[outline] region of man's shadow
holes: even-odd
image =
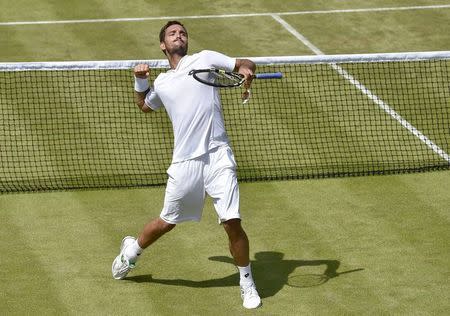
[[[260,296],[264,298],[273,296],[286,285],[297,287],[309,287],[321,285],[331,279],[343,274],[364,270],[362,269],[357,269],[341,272],[337,272],[340,265],[339,260],[283,260],[284,254],[280,252],[268,251],[255,253],[255,259],[252,263],[252,271]],[[131,276],[125,279],[140,283],[145,282],[176,286],[181,286],[199,288],[221,287],[236,286],[239,284],[239,273],[237,272],[230,275],[220,278],[198,281],[182,279],[160,279],[154,278],[150,275]],[[292,275],[296,268],[325,266],[319,273],[311,274],[304,273]],[[225,256],[215,256],[208,259],[211,260],[234,265],[233,259]]]

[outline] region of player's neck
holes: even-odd
[[[185,55],[175,54],[171,55],[167,54],[167,58],[169,62],[171,69],[176,69],[177,66],[179,62]]]

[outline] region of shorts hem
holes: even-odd
[[[224,218],[220,218],[218,219],[219,223],[219,224],[223,224],[225,222],[229,220],[236,219],[240,219],[242,222],[242,217],[241,219],[240,215],[235,215],[228,217]]]
[[[200,219],[198,218],[184,218],[177,220],[171,220],[166,218],[162,216],[159,217],[164,221],[169,224],[174,224],[174,225],[189,221],[200,222]]]

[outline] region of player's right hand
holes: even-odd
[[[139,64],[134,67],[134,73],[135,77],[145,79],[147,79],[149,75],[149,70],[150,72],[149,66],[146,64]]]

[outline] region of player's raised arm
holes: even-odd
[[[147,94],[150,90],[148,79],[150,70],[148,64],[139,64],[134,67],[135,84],[134,88],[135,92],[135,101],[141,111],[149,112],[153,110],[145,103],[145,99]]]

